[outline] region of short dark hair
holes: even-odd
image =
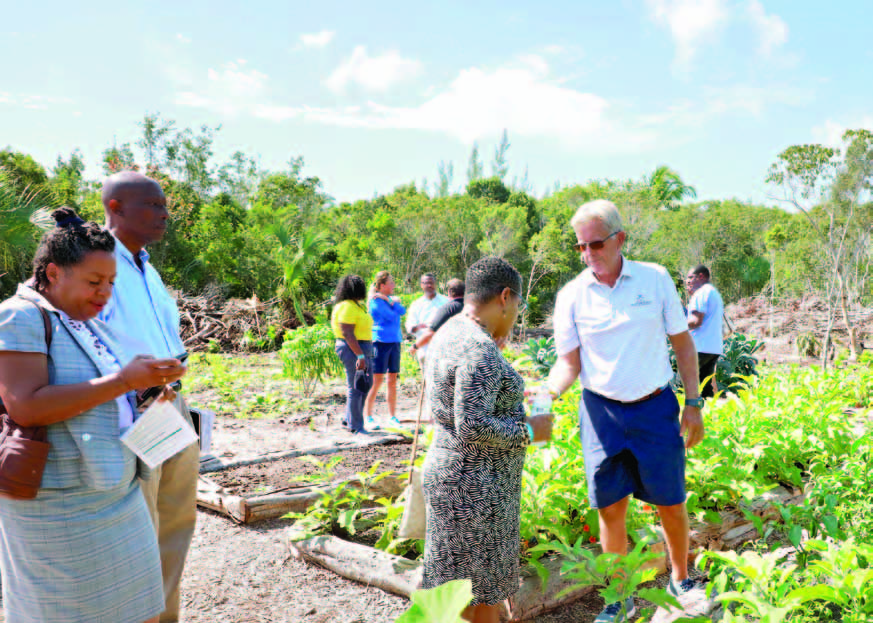
[[[420,280],[423,279],[428,278],[434,280],[432,281],[436,281],[436,276],[432,273],[425,273],[421,275]]]
[[[111,233],[101,228],[97,223],[83,221],[72,208],[62,207],[53,211],[52,216],[57,226],[44,234],[40,242],[33,260],[33,277],[37,291],[43,291],[49,284],[46,273],[48,265],[52,263],[60,267],[69,267],[79,264],[89,252],[100,251],[113,252],[115,248],[115,240]]]
[[[449,297],[455,299],[464,297],[465,293],[465,281],[455,278],[447,282],[446,290]]]
[[[708,281],[711,277],[709,269],[706,266],[701,264],[695,267],[692,271],[692,275],[700,275],[704,276]]]
[[[476,303],[486,303],[502,293],[505,288],[509,288],[520,295],[521,291],[522,278],[518,271],[510,264],[504,260],[495,256],[488,256],[479,260],[469,267],[466,274],[466,299]]]
[[[367,289],[364,281],[359,275],[351,274],[341,278],[335,290],[334,305],[347,300],[361,301],[367,298]]]

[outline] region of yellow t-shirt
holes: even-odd
[[[344,339],[340,324],[351,324],[355,326],[354,334],[357,340],[371,341],[373,320],[365,308],[354,301],[347,300],[340,303],[333,308],[331,319],[331,326],[335,336],[340,339]]]

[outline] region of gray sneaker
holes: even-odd
[[[667,592],[674,597],[678,599],[682,596],[691,593],[696,590],[703,592],[704,587],[690,578],[687,578],[678,582],[678,583],[671,577],[667,587]]]
[[[634,599],[631,597],[625,600],[625,607],[626,613],[622,615],[622,606],[621,602],[615,602],[608,604],[600,614],[595,618],[593,623],[620,623],[628,620],[636,614],[635,610]]]

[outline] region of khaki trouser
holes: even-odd
[[[180,602],[180,584],[186,556],[194,533],[196,520],[196,495],[199,470],[199,449],[197,444],[192,444],[157,468],[149,481],[141,481],[142,491],[157,531],[162,567],[165,609],[160,618],[161,623],[174,623],[179,620]],[[187,421],[191,421],[185,401],[180,394],[174,403]]]

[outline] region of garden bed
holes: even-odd
[[[409,439],[396,435],[374,435],[358,440],[281,452],[223,465],[216,457],[201,461],[197,500],[198,505],[221,513],[240,523],[251,523],[282,516],[290,512],[302,512],[328,492],[347,482],[356,487],[359,481],[354,474],[369,470],[376,461],[381,461],[379,471],[395,471],[397,475],[382,479],[370,490],[374,498],[396,496],[402,489],[407,468],[404,462],[409,459]],[[332,476],[326,474],[318,465],[299,459],[304,456],[314,456],[321,464],[327,464],[334,456],[343,458],[331,468]],[[308,477],[317,476],[327,477],[327,482],[310,482]]]
[[[291,541],[290,546],[293,554],[299,558],[332,571],[343,577],[407,597],[418,587],[421,579],[421,561],[414,561],[361,544],[341,539],[335,536],[320,536],[301,541]],[[583,598],[596,590],[596,586],[582,586],[560,595],[576,581],[561,576],[560,570],[565,561],[559,557],[539,559],[550,573],[545,589],[535,568],[529,565],[521,569],[519,590],[509,601],[509,608],[502,617],[507,621],[523,621]],[[691,526],[691,552],[707,549],[737,549],[747,542],[759,537],[754,525],[741,512],[723,511],[721,524],[698,523]],[[796,504],[802,501],[803,493],[777,488],[743,507],[749,512],[765,521],[778,515],[777,504]],[[661,554],[646,566],[656,569],[659,575],[667,572],[666,545],[662,539],[649,545],[649,550]],[[699,604],[700,611],[694,614],[705,615],[713,608],[713,602]],[[660,612],[660,620],[670,620],[669,615]],[[595,543],[589,548],[597,554],[600,550]]]

